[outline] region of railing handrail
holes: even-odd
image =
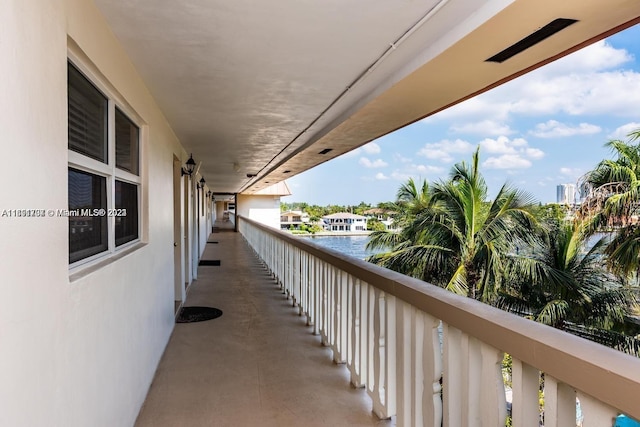
[[[454,294],[439,287],[318,245],[238,215],[238,220],[246,221],[255,227],[309,253],[384,292],[390,294],[460,330],[542,371],[571,386],[636,418],[640,418],[640,359],[548,326],[517,316],[472,299]]]

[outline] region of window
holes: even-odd
[[[69,168],[68,174],[69,212],[77,212],[77,215],[69,215],[69,262],[71,263],[107,250],[107,231],[106,216],[90,216],[89,208],[106,209],[106,178],[97,175]]]
[[[121,108],[116,106],[116,101],[93,83],[73,64],[68,62],[68,134],[69,164],[68,171],[69,263],[73,264],[115,251],[121,246],[140,239],[140,129]]]

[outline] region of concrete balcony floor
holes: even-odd
[[[371,403],[364,389],[355,389],[350,386],[347,367],[332,363],[330,350],[322,346],[319,337],[313,335],[310,328],[261,265],[239,233],[221,232],[210,235],[209,240],[219,244],[207,244],[203,259],[221,259],[221,266],[200,266],[197,279],[191,287],[185,306],[213,306],[225,312],[220,318],[198,323],[177,324],[159,366],[145,402],[136,422],[137,426],[389,426],[393,422],[378,420],[371,412]]]

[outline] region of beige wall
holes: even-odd
[[[0,426],[128,426],[134,422],[174,324],[173,215],[172,174],[173,154],[184,160],[186,155],[146,88],[101,16],[89,0],[3,0],[0,4],[0,104],[3,154],[0,158],[0,209],[63,209],[67,208],[67,112],[66,77],[68,47],[107,82],[142,119],[147,136],[143,154],[143,243],[129,254],[119,259],[103,260],[102,265],[78,271],[71,278],[68,263],[68,224],[66,218],[0,218],[0,282],[5,303],[0,314]]]
[[[280,227],[280,197],[271,195],[246,195],[240,194],[238,197],[238,205],[236,208],[238,215],[240,215],[254,220],[274,228],[279,229]]]

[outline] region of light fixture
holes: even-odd
[[[181,168],[181,176],[187,175],[190,177],[195,169],[196,164],[191,154],[190,153],[190,157],[185,164],[185,165],[186,166]]]
[[[246,176],[248,178],[253,178],[257,176],[257,174],[247,173]]]
[[[209,190],[207,193],[207,197],[211,197],[212,195],[212,191]]]
[[[203,189],[205,185],[206,181],[205,181],[204,177],[202,177],[199,182],[199,187],[197,187]]]

